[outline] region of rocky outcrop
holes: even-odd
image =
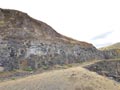
[[[46,24],[40,21],[34,19],[29,16],[25,13],[19,11],[13,10],[4,9],[0,9],[0,67],[4,68],[5,71],[16,69],[23,69],[29,67],[36,69],[42,67],[43,65],[47,66],[51,66],[57,64],[66,64],[70,63],[83,62],[87,60],[96,59],[100,59],[104,58],[104,56],[102,52],[98,50],[91,44],[85,42],[81,42],[64,36],[56,32],[53,28]]]
[[[120,58],[120,49],[112,49],[108,50],[104,50],[102,51],[104,55],[105,59],[111,59]]]
[[[109,78],[117,81],[120,82],[120,60],[119,59],[117,60],[111,60],[101,61],[91,65],[84,67],[90,70],[91,71],[97,72],[99,74],[105,76]]]
[[[119,58],[120,58],[120,43],[119,42],[112,45],[100,48],[99,51],[100,49],[103,53],[105,57],[105,59]]]

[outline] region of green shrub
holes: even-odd
[[[11,78],[11,80],[15,80],[17,78]]]
[[[66,65],[69,67],[72,67],[72,65],[70,64]]]
[[[47,66],[42,66],[43,69],[46,70],[50,67]]]
[[[0,25],[4,25],[5,22],[4,21],[0,21]]]
[[[28,71],[29,71],[29,72],[34,70],[30,67],[28,67],[23,70]]]

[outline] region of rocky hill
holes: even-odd
[[[102,59],[105,57],[102,51],[97,50],[93,45],[88,43],[75,40],[72,39],[62,35],[58,33],[51,27],[45,23],[34,19],[29,16],[25,13],[19,11],[6,9],[0,9],[0,68],[2,68],[1,70],[7,71],[15,69],[24,69],[29,67],[30,68],[35,69],[39,68],[43,66],[51,66],[56,64],[60,64],[60,65],[64,64],[73,63],[83,62],[88,60],[97,59]]]
[[[106,59],[115,58],[120,58],[120,43],[118,43],[120,42],[116,43],[112,45],[100,48],[99,50],[103,51],[104,55]]]

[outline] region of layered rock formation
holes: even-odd
[[[109,59],[120,58],[120,49],[112,49],[108,50],[102,50],[102,51],[104,55],[105,59]]]
[[[100,48],[101,52],[102,50],[105,57],[105,59],[118,58],[120,58],[120,43],[115,43],[115,44],[105,47]]]
[[[70,38],[64,36],[58,33],[51,27],[43,22],[36,20],[32,18],[25,13],[19,11],[13,10],[4,9],[0,9],[0,67],[4,68],[5,71],[10,70],[17,69],[21,69],[29,67],[36,69],[42,67],[43,65],[47,66],[51,66],[57,64],[61,64],[59,65],[71,63],[82,62],[87,60],[96,59],[100,59],[104,58],[104,56],[101,51],[98,50],[91,44],[84,42],[77,41]]]
[[[115,59],[111,60],[107,60],[98,62],[91,65],[85,66],[85,68],[89,69],[91,71],[97,72],[99,74],[110,78],[111,79],[115,80],[119,82],[120,82],[120,59],[115,60]]]

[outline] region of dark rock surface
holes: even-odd
[[[102,51],[104,55],[105,59],[111,59],[114,58],[112,59],[116,58],[120,58],[120,49],[111,49],[109,50],[102,50]]]
[[[0,67],[4,68],[5,71],[7,71],[15,69],[22,69],[30,67],[33,69],[36,69],[42,67],[43,65],[46,66],[51,66],[56,64],[60,64],[60,65],[64,64],[73,63],[83,62],[88,60],[97,59],[101,59],[105,58],[105,56],[102,51],[97,50],[93,45],[85,42],[81,42],[64,36],[56,32],[53,28],[46,24],[40,21],[34,19],[29,16],[25,13],[19,11],[6,9],[0,9]]]
[[[109,77],[109,78],[117,81],[120,82],[120,60],[108,60],[104,61],[98,62],[97,63],[90,65],[84,67],[88,69],[91,71],[97,72],[98,74]]]
[[[98,49],[102,51],[105,57],[105,59],[119,58],[120,58],[120,42],[116,43],[115,44],[104,47]]]

